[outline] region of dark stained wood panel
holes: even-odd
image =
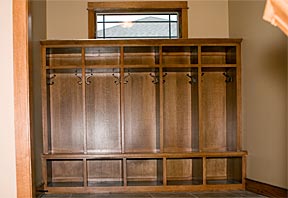
[[[86,85],[86,112],[87,134],[87,148],[88,152],[121,152],[120,117],[120,85],[115,83],[115,79],[111,73],[93,73],[93,77],[89,78],[90,84]],[[115,75],[120,75],[116,73]]]
[[[156,160],[150,159],[152,160],[127,160],[127,180],[130,181],[156,181],[157,179],[157,160]]]
[[[52,161],[52,182],[66,182],[70,181],[75,182],[83,182],[83,162],[78,160],[79,161],[73,160],[69,160],[71,161]]]
[[[98,182],[117,181],[121,181],[123,180],[122,167],[122,161],[120,160],[88,160],[87,164],[88,176],[88,181],[91,182]]]
[[[167,72],[167,75],[165,76],[164,91],[164,146],[164,152],[186,152],[192,150],[191,139],[191,86],[189,83],[189,78],[185,75],[188,73],[182,72]]]
[[[156,87],[157,85],[152,82],[153,80],[150,75],[150,72],[141,72],[137,73],[130,73],[130,76],[126,78],[128,82],[124,86],[125,107],[124,111],[125,141],[125,152],[156,152],[158,148],[157,147],[157,139],[158,133],[156,124]]]
[[[204,74],[202,77],[202,104],[201,108],[202,116],[202,124],[204,140],[204,151],[226,151],[226,86],[225,77],[222,72],[204,72]]]
[[[167,179],[170,180],[192,180],[192,160],[190,159],[170,159],[168,160],[167,161]]]
[[[82,90],[82,86],[78,84],[79,80],[73,73],[55,73],[56,76],[53,80],[54,84],[49,86],[50,92],[50,96],[51,130],[51,152],[57,153],[84,152],[84,132],[83,121]]]

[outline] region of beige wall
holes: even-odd
[[[12,31],[12,1],[6,1],[0,0],[0,25],[1,29],[0,34],[0,39],[1,47],[0,45],[1,76],[0,91],[1,95],[0,100],[0,154],[1,158],[0,171],[0,197],[7,198],[12,198],[16,197],[16,172],[15,151],[14,128],[14,106],[13,99],[14,101],[13,84],[13,54]],[[5,27],[5,31],[3,31],[3,27]]]
[[[47,0],[47,39],[83,39],[88,38],[88,21],[87,2],[91,0]],[[189,34],[189,38],[202,37],[215,37],[226,38],[229,36],[228,19],[228,0],[188,0],[189,14],[188,24]]]
[[[244,149],[249,150],[248,158],[247,177],[254,180],[282,187],[288,188],[287,181],[287,100],[287,49],[286,36],[277,28],[262,20],[265,1],[261,0],[241,1],[243,0],[229,0],[229,17],[230,37],[243,37],[242,61],[243,69],[242,79],[243,87],[243,137]]]

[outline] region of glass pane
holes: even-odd
[[[170,20],[172,21],[176,21],[177,23],[178,19],[178,15],[176,14],[174,15],[170,15]]]
[[[171,23],[171,37],[178,37],[178,27],[177,23]]]
[[[97,22],[97,37],[100,38],[178,38],[179,31],[178,28],[178,14],[134,14],[129,15],[123,14],[98,14],[99,19]],[[106,29],[103,32],[103,26]],[[170,26],[169,23],[169,17],[170,19]]]
[[[129,22],[131,23],[114,24],[114,26],[109,28],[105,28],[105,36],[108,37],[112,37],[117,38],[122,37],[120,38],[133,37],[161,37],[169,37],[169,23],[156,23],[158,22],[150,23],[135,23]]]
[[[103,15],[97,15],[96,17],[96,21],[99,22],[103,22],[104,18],[103,20]]]

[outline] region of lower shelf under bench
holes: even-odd
[[[119,192],[137,192],[160,191],[190,191],[213,190],[236,190],[245,188],[245,184],[244,180],[246,173],[246,151],[241,151],[237,152],[203,152],[181,153],[136,153],[96,154],[45,154],[42,156],[44,185],[44,191],[50,193],[63,193],[67,192],[72,193]]]

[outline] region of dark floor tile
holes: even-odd
[[[105,194],[96,194],[90,195],[90,197],[88,198],[151,198],[151,196],[147,193],[110,193],[112,194],[109,193]]]
[[[47,195],[42,195],[41,198],[71,198],[72,196],[72,194],[45,194]]]
[[[149,194],[153,197],[151,198],[178,198],[195,197],[189,193],[179,192],[164,192],[162,193],[151,193]]]
[[[206,193],[202,192],[204,193],[192,193],[195,197],[200,198],[206,198],[215,197],[219,197],[223,198],[234,197],[232,196],[231,195],[231,194],[223,192],[204,192]]]
[[[198,198],[206,198],[215,197],[232,198],[242,198],[247,197],[251,198],[258,197],[262,197],[262,196],[257,194],[246,191],[221,191],[217,192],[196,192],[191,194],[195,195]]]

